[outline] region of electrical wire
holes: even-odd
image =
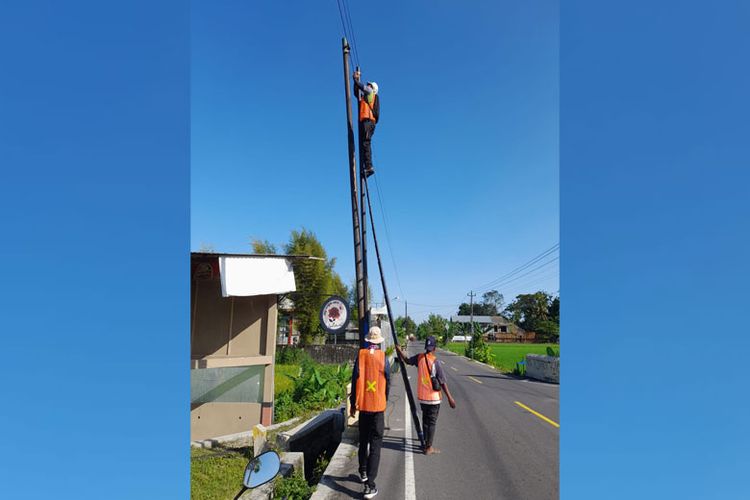
[[[488,290],[499,285],[502,282],[507,279],[512,277],[522,271],[533,265],[558,250],[559,250],[559,242],[522,265],[503,275],[489,282],[474,288],[472,290],[481,291]]]

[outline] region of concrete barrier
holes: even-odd
[[[543,355],[529,354],[526,357],[526,376],[534,379],[548,382],[559,383],[559,366],[560,358]]]

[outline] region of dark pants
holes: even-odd
[[[366,472],[368,479],[367,483],[371,487],[375,487],[375,479],[378,472],[384,429],[384,412],[360,412],[359,421],[359,469],[360,473]]]
[[[371,139],[375,131],[375,123],[370,120],[365,120],[360,122],[359,127],[360,149],[360,155],[362,166],[365,170],[372,169],[373,167],[372,162],[371,143]]]
[[[422,412],[423,426],[426,447],[432,446],[434,436],[440,407],[440,404],[420,404]]]

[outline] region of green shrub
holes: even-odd
[[[338,365],[325,365],[317,363],[309,359],[304,359],[297,376],[287,374],[293,381],[293,386],[291,390],[282,392],[276,396],[274,407],[274,422],[279,422],[314,411],[335,406],[341,402],[346,394],[346,386],[351,380],[352,372],[350,367],[345,363]]]
[[[523,376],[525,376],[526,372],[526,364],[525,357],[524,359],[516,363],[513,372],[514,375]]]
[[[311,481],[312,484],[317,484],[322,477],[330,461],[331,460],[322,453],[317,459],[314,467],[312,476]]]
[[[299,377],[292,377],[294,381],[293,393],[295,400],[304,402],[314,409],[328,407],[336,405],[344,398],[346,391],[346,386],[351,380],[351,368],[345,363],[338,365],[324,365],[307,360],[302,363]]]
[[[559,357],[560,356],[560,352],[559,349],[552,349],[554,348],[548,346],[546,349],[547,356],[555,357]]]
[[[274,422],[279,423],[290,419],[303,413],[304,409],[304,405],[299,402],[295,401],[293,394],[289,391],[284,391],[276,396],[274,404]]]
[[[314,490],[307,482],[304,477],[300,472],[296,471],[289,477],[279,477],[274,481],[273,496],[275,499],[290,500],[306,500],[310,498]]]
[[[289,364],[300,364],[304,361],[310,359],[309,354],[302,349],[297,347],[284,346],[284,347],[277,348],[275,362],[278,364],[288,365]]]
[[[472,338],[466,346],[465,349],[465,356],[483,363],[492,363],[494,356],[490,347],[484,340],[480,331],[476,331]]]

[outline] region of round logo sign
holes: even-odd
[[[339,296],[331,296],[323,305],[320,312],[320,322],[322,326],[327,332],[335,334],[345,330],[349,320],[349,309],[348,304],[345,299]]]

